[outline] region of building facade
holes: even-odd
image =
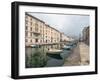
[[[87,44],[88,45],[89,45],[90,37],[89,30],[89,26],[87,27],[85,27],[82,32],[83,36],[82,37],[83,42]]]
[[[35,44],[42,43],[44,42],[43,37],[44,39],[44,27],[45,23],[42,21],[26,13],[25,18],[25,42],[26,46],[29,45]]]
[[[67,41],[68,39],[68,37],[59,31],[52,27],[48,25],[43,21],[27,13],[25,15],[25,45],[28,46],[36,44],[53,44],[61,42],[61,39],[63,41]]]

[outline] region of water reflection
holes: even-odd
[[[64,63],[65,58],[67,58],[71,52],[71,50],[61,49],[62,48],[58,45],[51,45],[53,46],[47,45],[43,45],[45,46],[41,46],[37,48],[26,47],[25,50],[26,56],[25,54],[26,59],[25,63],[26,61],[25,65],[26,63],[26,68],[41,67],[51,67],[58,66],[62,66]],[[50,47],[53,48],[64,50],[60,53],[58,54],[47,54],[48,50]],[[72,50],[75,46],[71,46]]]
[[[47,54],[49,60],[49,57],[56,59],[59,59],[57,60],[62,59],[63,59],[60,54]]]

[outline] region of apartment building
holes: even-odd
[[[36,44],[44,42],[43,37],[44,39],[44,27],[45,23],[42,21],[26,13],[25,16],[25,41],[26,45],[29,45]]]
[[[85,27],[82,32],[83,36],[82,37],[83,42],[87,44],[88,46],[89,44],[89,39],[90,41],[89,37],[90,39],[89,30],[89,26],[87,27]]]
[[[62,40],[60,39],[65,40],[67,41],[68,37],[66,36],[62,33],[49,25],[48,25],[43,21],[27,13],[25,15],[25,45],[28,46],[35,44],[55,44],[60,42]]]
[[[71,39],[63,33],[60,34],[61,40],[61,42],[64,42],[71,41]]]

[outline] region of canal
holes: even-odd
[[[71,49],[63,49],[58,46],[56,46],[56,49],[58,49],[62,50],[62,52],[58,54],[50,54],[46,53],[48,52],[48,47],[49,49],[50,45],[45,45],[43,46],[39,46],[38,48],[26,47],[25,50],[25,55],[26,53],[25,58],[25,63],[26,61],[25,66],[26,68],[30,68],[43,67],[50,67],[63,66],[65,60],[71,53],[74,47],[76,47],[76,45],[71,46]],[[55,45],[52,47],[55,48]]]

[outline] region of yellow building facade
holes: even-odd
[[[50,26],[46,24],[45,23],[45,22],[27,13],[25,15],[25,45],[28,46],[36,44],[42,45],[40,44],[54,44],[59,43],[62,41],[60,40],[66,38],[66,40],[67,40],[67,36],[65,37],[64,35],[63,37],[63,33],[61,37],[61,32]]]

